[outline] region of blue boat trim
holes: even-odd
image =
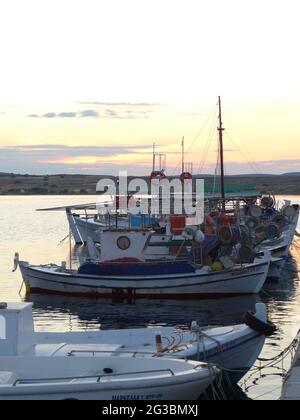
[[[253,336],[243,340],[239,342],[239,339],[232,341],[227,344],[223,345],[222,348],[223,352],[227,352],[235,349],[240,347],[245,344],[262,336],[258,332],[257,334]],[[211,352],[209,351],[205,353],[208,354],[208,355],[206,359],[204,360],[210,359],[214,357],[219,355],[220,353],[219,351],[212,354],[209,354]],[[234,343],[236,344],[231,344]]]
[[[173,261],[169,263],[162,262],[144,263],[139,262],[137,263],[132,262],[122,263],[124,262],[116,263],[100,263],[87,262],[81,265],[78,270],[78,275],[88,276],[105,277],[127,277],[129,272],[131,277],[140,276],[161,276],[180,275],[195,274],[196,267],[189,262]]]

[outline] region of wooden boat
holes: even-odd
[[[232,268],[214,272],[211,267],[194,264],[187,261],[160,261],[146,262],[113,260],[115,261],[98,263],[90,262],[80,265],[79,270],[67,269],[64,263],[60,266],[54,264],[46,265],[32,265],[17,258],[15,262],[20,268],[27,291],[70,295],[77,295],[127,297],[132,299],[141,298],[185,298],[227,296],[259,293],[266,281],[271,259],[270,253],[266,252],[255,258],[254,263],[244,264],[235,264]]]

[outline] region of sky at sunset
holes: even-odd
[[[225,134],[226,174],[300,172],[300,59],[299,50],[300,28],[300,0],[113,0],[3,0],[0,5],[0,172],[43,174],[67,173],[116,174],[119,169],[127,169],[131,175],[147,174],[151,169],[153,141],[157,146],[157,151],[167,154],[167,174],[179,172],[181,137],[185,136],[186,160],[194,163],[194,172],[213,173],[216,165],[217,133],[214,123],[217,116],[217,96],[222,97]]]

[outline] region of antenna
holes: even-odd
[[[155,149],[156,145],[154,141],[153,143],[153,164],[152,171],[156,170],[155,169]]]
[[[220,154],[221,175],[221,192],[222,206],[222,210],[225,211],[225,189],[224,162],[224,158],[223,137],[223,131],[225,130],[222,125],[222,121],[221,102],[221,98],[219,95],[218,99],[219,115],[219,125],[218,130],[219,134]]]

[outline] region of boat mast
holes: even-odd
[[[153,164],[152,171],[156,170],[155,169],[155,147],[156,145],[154,141],[153,143]]]
[[[222,210],[225,211],[225,188],[224,175],[224,158],[223,137],[223,133],[224,129],[222,125],[222,121],[221,102],[221,98],[219,95],[218,99],[219,115],[219,128],[218,126],[219,138],[220,157],[221,173],[221,192],[222,206]]]
[[[182,140],[182,171],[180,172],[184,173],[185,172],[184,157],[184,143],[185,139],[183,135]]]

